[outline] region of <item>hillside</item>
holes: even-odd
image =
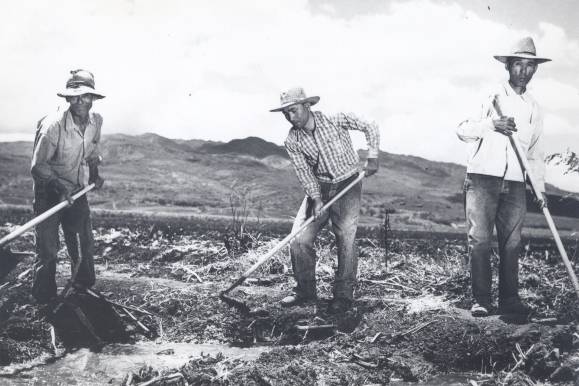
[[[245,197],[251,215],[289,218],[294,215],[304,195],[284,148],[255,137],[233,140],[227,143],[193,140],[173,140],[154,134],[132,136],[121,134],[103,136],[102,148],[105,161],[100,173],[107,181],[101,192],[91,194],[92,206],[113,209],[143,209],[206,214],[230,214],[231,202],[238,203]],[[388,209],[405,215],[409,224],[430,221],[449,225],[463,220],[462,187],[465,172],[464,167],[456,164],[435,162],[417,157],[380,152],[380,173],[364,182],[363,215],[377,218]],[[29,168],[32,143],[28,142],[0,142],[0,204],[31,204],[32,196]],[[549,186],[549,193],[564,194],[558,189]]]
[[[272,143],[257,137],[250,137],[243,139],[235,139],[225,143],[207,143],[199,147],[199,151],[203,152],[217,154],[234,154],[247,155],[261,159],[272,156],[277,156],[283,158],[289,158],[284,148]]]

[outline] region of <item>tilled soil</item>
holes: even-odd
[[[579,375],[579,306],[565,271],[551,245],[526,245],[521,257],[521,297],[534,309],[531,317],[523,320],[497,315],[474,319],[467,310],[471,303],[468,277],[460,267],[465,251],[464,243],[444,239],[420,240],[392,239],[385,248],[380,239],[359,238],[360,265],[355,307],[344,315],[332,315],[327,313],[335,267],[335,242],[330,233],[322,233],[318,245],[319,257],[317,271],[319,301],[299,307],[282,308],[278,301],[291,292],[294,284],[286,249],[264,265],[245,283],[230,294],[245,306],[233,307],[219,298],[219,294],[280,239],[275,236],[249,234],[242,238],[214,231],[196,234],[163,231],[143,225],[139,227],[99,228],[95,230],[98,281],[95,289],[113,301],[138,307],[155,315],[133,314],[148,331],[126,315],[121,314],[131,341],[154,340],[161,342],[216,343],[245,347],[264,346],[269,349],[255,360],[202,355],[174,369],[159,369],[152,363],[127,375],[124,384],[172,384],[289,385],[354,385],[425,381],[446,373],[467,373],[479,384],[532,384],[536,382],[574,384]],[[33,260],[29,258],[20,264],[8,278],[9,284],[0,290],[0,366],[20,363],[44,356],[49,358],[63,347],[62,339],[56,339],[56,351],[52,342],[49,324],[42,319],[30,295],[31,273],[23,274]],[[59,266],[58,280],[63,286],[71,271],[63,249]],[[32,234],[27,234],[11,246],[20,251],[33,251]],[[8,223],[0,231],[4,235],[12,228]],[[569,254],[574,258],[576,250],[570,245]],[[496,256],[493,265],[496,273]]]

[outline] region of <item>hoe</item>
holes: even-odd
[[[228,304],[240,310],[245,313],[249,313],[249,308],[244,302],[229,296],[227,294],[240,285],[259,267],[276,254],[280,250],[297,236],[311,223],[315,220],[315,216],[310,216],[299,228],[293,231],[267,253],[258,259],[258,261],[241,275],[230,287],[220,293],[220,298]],[[321,212],[325,212],[329,208],[346,193],[363,179],[365,175],[363,171],[361,171],[358,177],[349,184],[338,193],[322,207]]]
[[[67,201],[63,201],[36,217],[29,221],[1,239],[0,240],[0,282],[13,270],[23,257],[29,255],[28,253],[18,252],[13,252],[5,246],[28,230],[47,219],[69,205]],[[91,184],[70,197],[74,201],[94,188],[95,184]]]
[[[533,176],[527,159],[517,139],[514,135],[509,135],[508,137],[516,155],[522,169],[526,174],[532,190],[536,197],[540,202],[540,206],[545,217],[554,239],[557,247],[570,278],[578,298],[579,300],[579,283],[558,232],[546,203],[541,199],[541,193],[537,188],[536,181]],[[493,101],[493,105],[497,113],[500,117],[504,117],[499,104],[498,95],[496,95]]]

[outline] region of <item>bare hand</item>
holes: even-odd
[[[367,161],[365,168],[364,167],[366,177],[368,177],[374,174],[378,171],[379,167],[379,163],[377,158],[368,158]]]
[[[68,202],[68,206],[72,206],[74,202],[74,200],[71,195],[67,192],[64,195],[63,193],[63,198]]]
[[[48,182],[48,189],[51,190],[58,195],[60,201],[66,200],[68,202],[68,206],[71,206],[74,202],[67,188],[58,179],[54,179]]]
[[[536,197],[535,200],[535,201],[538,205],[540,209],[542,209],[548,206],[548,200],[547,196],[545,192],[541,192],[540,195],[540,197]]]
[[[493,124],[496,131],[502,134],[507,136],[511,136],[513,132],[517,131],[515,122],[513,117],[506,117],[504,116],[500,118],[493,120]]]
[[[96,190],[101,189],[103,185],[105,180],[101,177],[97,175],[92,181],[89,181],[89,183],[93,183],[95,184],[95,188]]]
[[[319,198],[314,198],[313,205],[313,211],[314,221],[317,221],[320,217],[322,213],[323,201],[318,197]]]

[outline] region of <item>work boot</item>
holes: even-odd
[[[514,314],[526,316],[530,314],[532,310],[519,299],[515,299],[502,301],[499,301],[499,307],[497,313],[503,315],[510,314]]]
[[[291,307],[304,305],[305,303],[315,301],[317,297],[306,297],[295,294],[296,295],[290,295],[283,298],[280,302],[280,304],[284,307]]]
[[[489,315],[491,306],[488,304],[483,303],[475,302],[472,306],[470,310],[472,316],[475,317],[485,317]]]
[[[55,307],[56,304],[58,299],[57,296],[53,296],[49,298],[37,299],[35,299],[36,303],[36,305],[40,311],[41,317],[43,314],[43,310],[49,310]]]
[[[74,289],[76,291],[80,293],[86,293],[88,289],[92,288],[90,287],[92,286],[88,286],[84,283],[80,282],[75,282],[71,285]]]
[[[352,306],[352,300],[345,298],[334,298],[328,307],[328,313],[336,315],[345,314]]]

